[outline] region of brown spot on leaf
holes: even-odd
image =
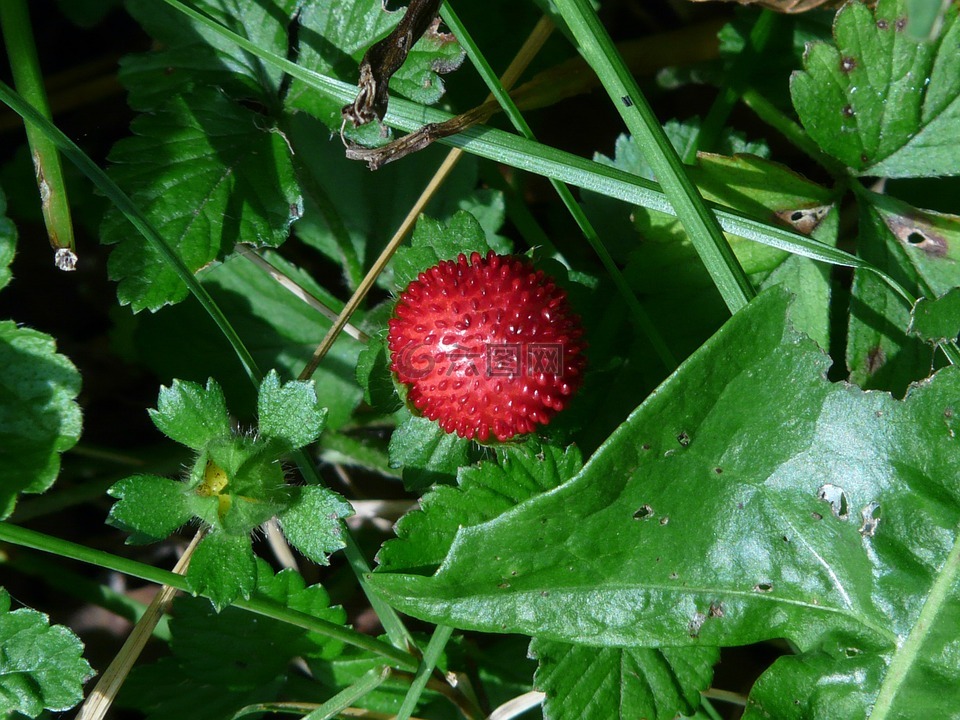
[[[885,30],[889,29],[889,23],[884,19],[877,19],[876,24],[877,28],[881,30]]]
[[[841,72],[847,74],[856,69],[857,65],[856,59],[850,56],[843,56],[840,62],[840,66]]]
[[[914,216],[884,215],[883,219],[891,232],[905,246],[921,250],[931,257],[943,257],[947,255],[948,246],[946,238],[938,232],[929,224]]]
[[[903,31],[907,25],[907,17],[900,17],[895,22],[895,31],[899,32]]]
[[[868,375],[872,375],[878,371],[880,367],[882,367],[886,360],[885,354],[882,348],[878,346],[868,351],[866,358],[866,370]]]
[[[832,208],[832,205],[824,205],[815,207],[788,209],[775,212],[775,216],[797,231],[807,236],[814,231]]]
[[[851,118],[855,116],[855,112],[852,105],[848,104],[842,108],[842,112],[843,116],[847,118]]]

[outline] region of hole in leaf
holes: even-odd
[[[634,513],[633,518],[637,520],[645,520],[649,519],[653,516],[654,512],[653,508],[649,504],[644,504]]]
[[[861,510],[862,524],[859,530],[860,534],[866,537],[872,537],[875,533],[881,518],[881,508],[878,502],[871,502]]]
[[[848,501],[844,490],[836,485],[830,484],[824,484],[818,491],[818,498],[830,504],[832,513],[839,519],[844,520],[848,518],[849,512]]]
[[[691,439],[689,435],[686,431],[682,431],[678,434],[677,439],[678,442],[681,446],[685,447],[689,446],[691,442]]]
[[[759,583],[752,588],[756,592],[767,593],[773,591],[773,585],[770,583],[763,582],[765,583]]]

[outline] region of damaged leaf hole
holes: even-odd
[[[681,431],[677,436],[677,440],[679,444],[683,447],[687,447],[691,444],[691,439],[689,435],[686,431]]]
[[[906,246],[920,250],[933,257],[943,257],[947,255],[947,242],[946,238],[920,219],[915,217],[893,215],[883,218],[888,228],[899,241]]]
[[[772,592],[774,586],[770,583],[765,582],[763,583],[759,583],[753,587],[753,592],[766,593]]]
[[[844,490],[837,486],[829,483],[821,486],[817,493],[818,499],[826,502],[831,506],[831,510],[834,516],[842,520],[846,520],[849,516],[849,508],[847,498]]]
[[[651,519],[654,515],[654,511],[652,507],[648,504],[643,504],[633,515],[634,520],[646,520]]]
[[[881,519],[881,509],[880,504],[874,501],[865,506],[861,511],[862,524],[859,530],[860,534],[865,537],[872,537],[875,533]]]

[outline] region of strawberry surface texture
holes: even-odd
[[[565,291],[556,285],[553,279],[521,257],[496,255],[492,250],[484,257],[477,253],[442,262],[423,272],[401,294],[387,335],[393,373],[408,387],[408,400],[423,416],[436,421],[447,432],[481,442],[507,440],[549,422],[567,403],[579,386],[585,366],[580,318],[571,311]]]

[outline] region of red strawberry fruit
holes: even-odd
[[[444,261],[420,274],[401,295],[389,325],[388,341],[392,370],[409,389],[408,399],[424,416],[437,421],[444,430],[469,439],[503,441],[549,422],[566,404],[580,384],[585,364],[580,319],[570,310],[564,290],[526,260],[515,256],[498,256],[491,250],[485,258],[475,251],[468,260],[463,253],[454,261]]]

